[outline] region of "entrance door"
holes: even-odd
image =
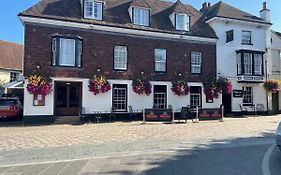
[[[167,86],[165,85],[154,85],[154,103],[153,107],[159,109],[166,109],[167,107]]]
[[[226,113],[231,113],[232,111],[231,100],[232,94],[223,94],[222,97],[222,102],[224,106],[225,112]]]
[[[55,84],[55,114],[58,116],[75,116],[79,114],[79,111],[81,107],[82,95],[81,89],[82,85],[81,83],[73,82],[58,82],[56,83]]]
[[[279,97],[279,92],[275,93],[272,93],[272,107],[273,113],[278,113],[279,111],[279,103],[278,105]]]
[[[113,110],[117,112],[126,112],[127,110],[127,85],[119,84],[114,84],[113,87],[112,101],[113,105]]]

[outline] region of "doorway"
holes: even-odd
[[[160,109],[166,109],[167,107],[167,86],[165,85],[154,85],[154,103],[153,108]]]
[[[277,113],[279,113],[279,102],[278,104],[279,100],[279,92],[275,92],[277,93],[272,93],[272,112],[276,114]]]
[[[232,94],[224,94],[223,92],[222,97],[222,102],[224,106],[224,109],[225,113],[231,113],[232,111],[232,103],[231,105],[232,101],[231,103],[232,98],[231,100],[232,96]]]
[[[56,82],[55,85],[55,104],[54,102],[55,108],[55,115],[58,116],[74,116],[78,115],[81,107],[82,101],[82,83],[78,82]]]

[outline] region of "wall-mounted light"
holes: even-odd
[[[144,71],[141,71],[141,75],[144,75]]]
[[[97,68],[97,72],[100,72],[102,70],[99,68]]]
[[[39,65],[37,65],[37,69],[40,69],[42,67]]]

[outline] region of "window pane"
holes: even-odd
[[[114,51],[114,69],[125,70],[127,69],[127,47],[125,46],[115,46]]]
[[[242,44],[251,44],[251,31],[242,31]]]
[[[73,39],[65,39],[61,38],[60,41],[60,42],[59,65],[64,66],[75,66],[75,40]]]
[[[85,6],[84,11],[85,9],[85,17],[90,18],[94,17],[93,16],[93,1],[87,0],[89,1],[85,1]]]
[[[241,53],[238,53],[237,56],[237,71],[238,75],[241,75],[242,74],[242,70],[241,59]]]
[[[138,8],[134,7],[133,10],[134,10],[133,13],[133,20],[134,24],[141,25],[149,26],[149,11],[148,9]]]
[[[250,53],[244,53],[244,73],[250,75],[252,75],[252,54]]]
[[[180,14],[176,14],[176,29],[179,30],[184,30],[184,15]]]
[[[253,95],[252,91],[252,87],[243,87],[244,91],[243,102],[243,104],[253,104],[253,96],[252,93]]]
[[[155,49],[155,71],[158,72],[165,72],[166,70],[166,50],[164,49]]]
[[[254,54],[254,67],[255,75],[262,75],[262,55],[260,54]]]
[[[102,20],[102,3],[94,2],[94,19],[101,20]]]
[[[193,51],[192,53],[191,51],[191,73],[197,74],[201,73],[202,56],[202,53],[201,52],[197,52]]]

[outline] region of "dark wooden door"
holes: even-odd
[[[81,107],[82,95],[82,84],[80,83],[72,83],[66,82],[62,83],[60,82],[55,84],[55,114],[58,116],[74,116],[79,114],[79,111]]]
[[[232,112],[232,108],[231,101],[232,94],[223,94],[222,96],[222,100],[224,107],[225,114],[226,113],[231,113]]]
[[[279,100],[279,93],[278,92],[276,93],[272,93],[272,112],[275,113],[279,113],[279,102],[278,104]]]

